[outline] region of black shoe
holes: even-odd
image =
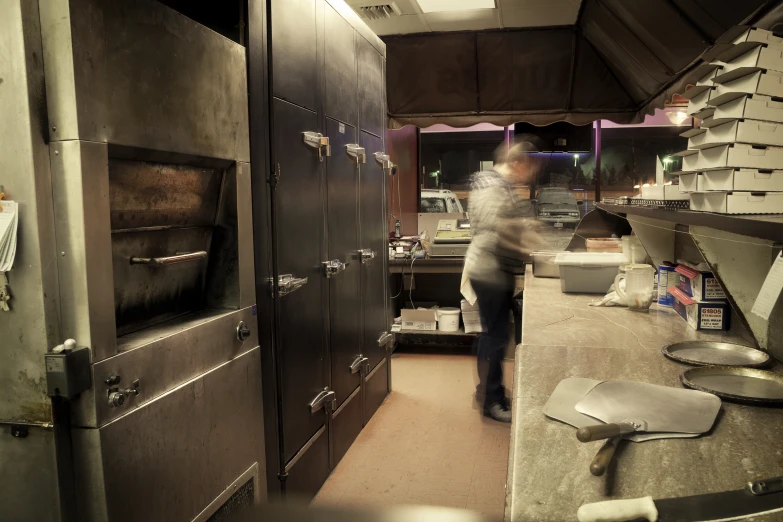
[[[507,423],[511,423],[512,417],[511,410],[507,408],[504,404],[499,402],[492,405],[488,408],[484,408],[484,415],[493,419],[497,421]]]

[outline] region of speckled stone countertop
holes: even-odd
[[[621,443],[605,476],[593,477],[588,466],[603,442],[583,443],[577,441],[574,428],[546,417],[541,409],[560,380],[569,377],[633,380],[681,388],[679,375],[689,367],[666,359],[661,352],[662,346],[687,339],[727,340],[747,344],[730,334],[708,334],[694,331],[672,310],[654,305],[649,313],[632,312],[624,308],[588,307],[598,296],[561,293],[559,279],[535,278],[529,268],[525,284],[522,343],[516,348],[513,417],[505,511],[506,521],[575,521],[578,507],[584,503],[613,499],[651,496],[655,499],[740,489],[747,481],[783,475],[783,408],[757,407],[724,402],[712,432],[698,438]],[[753,518],[758,521],[783,520],[783,513]],[[781,364],[772,369],[780,373]]]

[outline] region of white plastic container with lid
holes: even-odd
[[[459,330],[460,308],[452,308],[446,307],[446,308],[437,308],[438,328],[439,331],[450,332],[455,332]]]
[[[621,265],[625,264],[625,256],[620,253],[600,253],[582,252],[578,253],[562,252],[556,257],[555,264],[559,266],[561,286],[561,291],[565,293],[585,293],[606,294],[613,283]]]

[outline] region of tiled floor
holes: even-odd
[[[510,427],[481,416],[473,399],[475,388],[475,358],[470,356],[401,354],[394,356],[392,363],[393,392],[366,427],[315,498],[314,504],[347,507],[377,507],[393,504],[411,504],[444,506],[472,509],[497,520],[503,516]],[[511,364],[507,363],[504,369],[510,382]]]

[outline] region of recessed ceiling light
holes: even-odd
[[[495,8],[495,0],[416,0],[424,13],[467,10],[478,9],[490,9]]]

